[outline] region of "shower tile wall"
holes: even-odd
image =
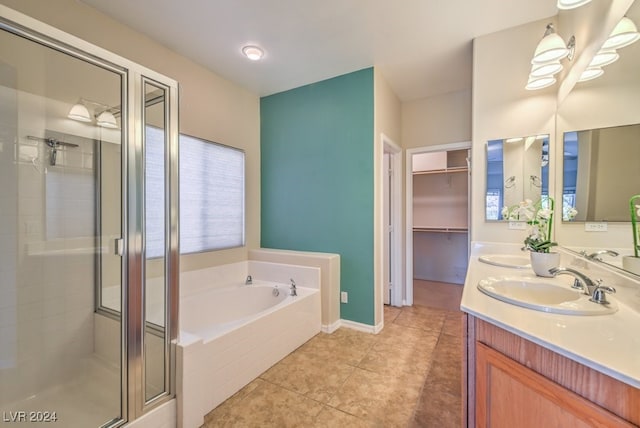
[[[95,263],[95,174],[93,166],[93,140],[45,130],[42,116],[47,100],[2,86],[2,105],[14,105],[13,114],[1,113],[0,167],[2,184],[0,194],[0,303],[1,309],[0,324],[0,403],[9,403],[23,399],[73,378],[93,351],[93,326]],[[63,148],[58,154],[55,166],[49,165],[50,149],[44,142],[29,140],[28,136],[53,138],[80,145],[76,148]],[[13,104],[6,102],[8,97],[15,97]]]

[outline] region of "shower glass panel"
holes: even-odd
[[[89,427],[115,423],[123,418],[122,395],[122,336],[121,317],[106,316],[94,310],[100,284],[109,291],[109,299],[114,308],[119,309],[123,274],[121,257],[116,253],[116,239],[122,238],[121,128],[105,128],[96,125],[96,116],[106,110],[117,117],[123,98],[124,72],[117,67],[84,59],[3,29],[0,34],[0,409],[5,421],[32,422],[37,425],[68,427]],[[70,119],[67,114],[76,103],[82,104],[88,115],[85,123]]]
[[[158,84],[152,83],[144,79],[143,94],[145,102],[143,114],[144,131],[145,197],[145,287],[144,298],[145,302],[144,321],[144,389],[145,403],[167,391],[165,368],[169,344],[166,338],[167,267],[166,256],[168,252],[166,226],[166,215],[167,207],[165,174],[167,162],[167,152],[168,139],[166,127],[167,111],[165,89]]]

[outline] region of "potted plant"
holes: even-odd
[[[548,272],[551,268],[558,267],[560,262],[560,254],[550,251],[552,247],[557,246],[557,243],[551,240],[554,203],[553,198],[544,198],[534,204],[532,200],[528,199],[512,207],[504,207],[502,213],[504,218],[511,220],[526,221],[529,227],[528,234],[524,240],[524,249],[530,250],[531,265],[536,275],[546,277],[554,276]]]
[[[635,195],[630,198],[629,205],[630,205],[631,223],[633,238],[633,242],[634,256],[623,256],[623,268],[628,271],[640,275],[640,238],[638,226],[638,221],[640,218],[640,195]]]

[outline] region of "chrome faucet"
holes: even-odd
[[[588,255],[585,252],[585,255],[588,259],[596,261],[602,261],[602,258],[598,256],[605,254],[614,257],[616,257],[620,254],[617,252],[612,250],[608,250],[604,249],[606,250],[600,250]]]
[[[295,281],[292,279],[290,279],[291,283],[290,290],[290,296],[297,296],[297,290]]]
[[[249,274],[246,278],[245,285],[252,285],[252,276],[250,275]]]
[[[597,280],[596,283],[584,274],[576,270],[569,268],[558,267],[548,270],[554,277],[558,275],[565,274],[573,276],[575,280],[572,288],[581,289],[585,295],[592,296],[595,289],[600,286],[601,280]]]

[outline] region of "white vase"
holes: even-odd
[[[533,270],[538,276],[545,277],[552,277],[554,276],[548,271],[553,268],[559,267],[560,263],[560,253],[554,253],[552,252],[548,253],[530,252],[530,256],[531,264]]]
[[[623,256],[622,262],[623,268],[624,269],[637,275],[640,275],[640,257],[628,256]]]

